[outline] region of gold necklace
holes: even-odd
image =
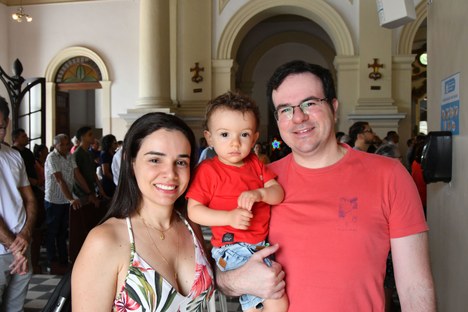
[[[144,219],[140,214],[138,214],[142,220],[145,226],[146,231],[152,243],[160,257],[162,258],[169,268],[171,267],[168,260],[164,257],[163,253],[162,253],[153,239],[149,230],[149,228]],[[175,260],[175,264],[173,269],[174,273],[174,278],[177,283],[177,277],[178,277],[177,273],[179,250],[179,236],[177,233],[177,251]],[[176,221],[174,221],[171,225],[169,229],[165,230],[168,231]],[[161,238],[162,240],[165,238]]]
[[[139,212],[138,213],[139,217],[141,218],[146,227],[151,227],[151,228],[156,230],[160,232],[159,238],[162,240],[164,240],[166,238],[165,233],[169,231],[173,226],[174,222],[171,222],[170,225],[167,229],[163,230],[160,229],[152,225],[148,225],[145,219],[141,216]],[[172,215],[171,217],[171,221],[172,221]]]

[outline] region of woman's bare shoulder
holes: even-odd
[[[122,248],[129,248],[129,240],[126,221],[127,220],[123,219],[112,218],[107,220],[103,223],[93,228],[88,235],[85,242],[83,249],[89,249],[103,253],[114,254],[118,252]]]

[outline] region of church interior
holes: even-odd
[[[0,0],[0,66],[7,77],[18,74],[28,80],[40,82],[31,88],[20,112],[20,125],[27,125],[32,144],[40,142],[50,146],[56,133],[75,133],[80,126],[88,125],[95,129],[96,138],[112,133],[119,140],[123,139],[128,128],[137,118],[149,112],[165,112],[181,117],[193,130],[198,138],[202,137],[205,108],[209,100],[229,90],[237,90],[252,97],[260,108],[260,141],[270,146],[273,141],[280,139],[272,109],[267,105],[266,84],[274,69],[287,61],[299,59],[318,64],[330,70],[335,80],[339,104],[335,130],[346,132],[355,121],[368,121],[377,135],[383,139],[388,131],[396,131],[400,137],[399,148],[404,156],[407,150],[406,141],[420,133],[447,130],[452,132],[453,148],[451,182],[428,183],[427,208],[430,254],[439,311],[464,311],[468,303],[465,289],[468,284],[468,270],[464,269],[468,258],[468,212],[466,184],[461,182],[468,174],[463,160],[468,149],[467,135],[468,113],[460,106],[453,124],[448,126],[443,107],[444,80],[455,75],[460,81],[459,96],[461,101],[468,97],[468,88],[464,88],[468,41],[463,39],[468,11],[468,4],[463,0],[396,0],[394,6],[411,3],[414,15],[405,12],[392,23],[385,24],[376,0],[170,0]],[[7,98],[9,93],[5,84],[0,83],[0,95]],[[15,19],[11,16],[19,12],[25,15]]]

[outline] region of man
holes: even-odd
[[[385,141],[390,144],[398,145],[399,141],[399,136],[397,132],[392,130],[387,132],[387,137],[386,135]]]
[[[84,189],[75,181],[73,188],[73,192],[81,199],[89,199],[95,206],[99,206],[99,200],[96,196],[95,190],[97,185],[97,187],[101,196],[106,197],[96,173],[96,168],[93,155],[89,152],[89,148],[92,143],[94,143],[94,135],[92,129],[86,126],[77,130],[76,136],[80,142],[79,146],[72,155],[73,160],[76,164],[80,173],[83,177],[86,183],[87,188]]]
[[[44,192],[43,185],[41,186],[41,180],[36,169],[36,160],[32,151],[26,147],[29,143],[29,139],[24,129],[19,128],[12,131],[12,138],[13,144],[12,148],[18,150],[24,161],[29,182],[36,200],[36,223],[32,234],[31,255],[33,270],[34,273],[41,273],[41,269],[39,264],[40,250],[40,246],[42,239],[42,228],[45,214],[44,199]]]
[[[59,134],[54,139],[54,149],[47,157],[45,164],[45,200],[47,231],[46,242],[48,267],[52,270],[51,274],[54,274],[53,270],[60,269],[66,269],[68,265],[67,236],[69,217],[69,207],[78,210],[81,206],[80,200],[73,197],[72,192],[73,184],[75,180],[86,192],[91,193],[91,191],[86,184],[69,152],[70,148],[70,141],[67,135],[63,134]],[[56,251],[58,251],[58,260],[57,258]]]
[[[368,122],[358,121],[353,124],[349,129],[349,135],[351,139],[352,145],[354,149],[366,152],[368,152],[369,148],[374,142],[375,135],[374,135],[373,131]]]
[[[5,99],[0,96],[0,214],[0,311],[22,311],[30,279],[32,275],[32,269],[30,263],[30,249],[31,237],[36,215],[36,205],[35,198],[28,180],[24,163],[19,153],[3,143],[9,121],[9,108]]]
[[[242,267],[236,270],[217,274],[218,285],[231,296],[246,293],[278,299],[284,291],[284,278],[292,312],[311,309],[319,311],[384,311],[384,289],[383,285],[386,259],[391,246],[395,275],[402,311],[435,311],[435,295],[428,254],[427,229],[416,188],[407,172],[399,161],[367,153],[360,153],[335,141],[334,129],[338,102],[330,72],[322,67],[299,61],[293,61],[278,68],[270,80],[267,93],[274,108],[278,126],[282,139],[292,149],[292,153],[271,165],[285,191],[285,198],[282,204],[272,207],[269,238],[271,243],[278,244],[258,252]],[[270,268],[263,264],[263,258],[276,251],[276,261]]]
[[[20,154],[24,161],[26,167],[26,171],[31,186],[34,187],[38,186],[38,178],[37,173],[35,169],[35,159],[34,155],[31,150],[26,147],[29,143],[29,139],[24,129],[19,128],[12,131],[13,148],[19,151]]]

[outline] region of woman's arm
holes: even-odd
[[[86,311],[111,311],[116,294],[119,272],[123,268],[118,261],[122,258],[122,253],[126,253],[128,259],[130,253],[129,242],[119,242],[115,229],[116,225],[106,223],[93,229],[88,235],[85,242],[82,247],[73,268],[72,277],[72,308],[74,312]]]

